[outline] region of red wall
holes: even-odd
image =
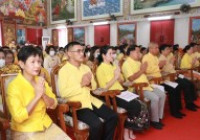
[[[155,42],[159,44],[159,45],[164,44],[174,44],[174,20],[165,20],[163,21],[152,21],[151,23],[150,40],[151,42]]]
[[[95,26],[94,29],[94,36],[95,38],[94,37],[95,45],[99,45],[101,46],[110,44],[110,25],[97,25],[99,26]]]
[[[42,34],[42,29],[27,28],[26,31],[26,36],[27,42],[38,45],[42,45],[42,38],[43,32]]]

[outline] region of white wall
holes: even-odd
[[[189,17],[184,17],[186,18],[176,18],[175,20],[174,39],[174,44],[178,44],[181,46],[179,47],[184,47],[188,44],[189,30]],[[137,23],[136,40],[137,38],[136,43],[139,45],[143,45],[141,46],[147,47],[150,41],[150,22],[148,21],[138,21]],[[89,24],[85,28],[85,33],[86,31],[85,38],[85,44],[88,45],[88,44],[92,46],[94,45],[94,26]],[[117,23],[110,23],[110,37],[111,35],[110,41],[110,45],[112,46],[116,46],[117,44],[117,35],[118,31],[117,27]],[[66,28],[66,33],[62,34],[62,40],[60,44],[60,46],[64,46],[68,43],[67,38],[67,30]],[[54,28],[49,28],[47,29],[43,29],[43,35],[46,36],[50,36],[51,38],[52,29]],[[58,27],[53,27],[56,28],[60,28]]]
[[[137,29],[136,37],[137,41],[135,42],[139,45],[142,45],[144,47],[148,47],[148,45],[150,41],[150,22],[148,21],[142,21],[137,23],[137,27],[136,31]]]
[[[189,34],[189,19],[188,17],[186,18],[179,18],[175,20],[175,24],[174,35],[174,44],[178,44],[181,45],[179,46],[183,48],[188,44]]]

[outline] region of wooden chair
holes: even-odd
[[[73,134],[72,138],[73,137],[75,137],[75,139],[80,140],[84,140],[88,139],[89,133],[89,126],[83,122],[78,120],[77,115],[77,110],[81,108],[81,103],[79,102],[71,102],[67,101],[66,103],[69,107],[72,114],[72,116],[65,114],[60,120],[59,124],[60,126],[66,133],[71,131]],[[63,63],[53,68],[51,72],[51,79],[52,89],[54,93],[55,93],[57,97],[59,102],[65,102],[63,101],[62,101],[58,88],[58,81],[57,83],[58,77],[58,73],[59,71],[65,63]],[[67,134],[71,135],[70,133]]]
[[[1,75],[0,79],[1,85],[1,92],[2,98],[3,110],[2,115],[3,115],[0,119],[0,126],[1,138],[2,140],[6,140],[6,131],[10,129],[10,121],[11,117],[10,116],[9,111],[6,104],[6,90],[8,85],[17,75],[16,71],[9,70],[9,71],[2,72]],[[68,106],[65,104],[61,104],[63,105],[58,105],[56,109],[54,110],[49,110],[47,111],[49,115],[56,124],[62,120],[58,119],[62,117],[64,113],[68,112]]]

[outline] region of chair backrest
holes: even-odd
[[[7,89],[9,83],[16,77],[18,73],[11,73],[7,74],[1,74],[0,80],[1,84],[1,90],[2,100],[3,110],[3,114],[6,119],[10,119],[10,116],[9,111],[7,107],[6,101]]]
[[[52,88],[53,93],[56,94],[57,97],[61,97],[60,94],[58,86],[58,73],[61,68],[67,63],[65,62],[62,63],[56,66],[52,69],[50,74],[51,78],[51,82]]]

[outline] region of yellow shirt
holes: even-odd
[[[140,69],[141,63],[138,61],[133,60],[132,58],[128,57],[124,63],[123,63],[122,67],[122,71],[124,76],[127,81],[129,77],[134,74],[138,72],[139,70],[140,72]],[[144,82],[149,84],[149,82],[145,74],[140,75],[137,79],[136,79],[132,82],[136,83],[140,83]],[[153,91],[153,89],[149,86],[147,87],[145,87],[144,90]]]
[[[187,53],[186,52],[181,60],[181,65],[179,66],[183,69],[188,69],[192,68],[192,58],[193,60],[192,56]]]
[[[150,53],[149,53],[145,55],[144,56],[142,60],[143,63],[146,62],[148,63],[148,66],[146,72],[147,76],[156,77],[161,77],[160,69],[159,66],[159,62],[158,57],[153,55]]]
[[[44,78],[47,82],[49,85],[50,87],[51,85],[51,79],[49,73],[46,69],[42,67],[41,69],[40,76],[44,77]]]
[[[7,99],[7,105],[9,110],[11,114],[11,129],[15,131],[24,132],[32,132],[43,131],[44,129],[49,127],[52,123],[52,122],[51,118],[47,115],[46,110],[46,105],[42,98],[40,99],[30,115],[29,116],[26,108],[28,104],[32,101],[35,96],[35,92],[33,86],[25,79],[21,73],[19,73],[15,79],[8,85],[7,94],[6,101]],[[55,100],[57,105],[57,101],[55,97],[47,83],[45,83],[45,94]]]
[[[96,72],[97,80],[99,84],[99,85],[101,88],[105,88],[107,83],[112,79],[113,79],[114,75],[114,70],[115,72],[116,67],[110,64],[105,64],[107,63],[102,62],[99,67],[98,67]],[[109,89],[110,90],[123,90],[123,88],[119,82],[120,81],[116,81]]]
[[[172,64],[169,58],[170,57],[165,57],[164,55],[160,55],[159,60],[160,61],[165,60],[166,62],[166,63],[163,67],[161,71],[167,73],[175,73],[176,72],[175,69],[174,65]]]
[[[98,99],[94,97],[90,94],[90,91],[96,89],[96,83],[94,79],[94,77],[92,77],[91,86],[91,89],[90,88],[86,87],[81,87],[81,83],[83,75],[91,71],[89,67],[83,64],[78,68],[68,62],[60,69],[58,76],[58,84],[59,90],[61,97],[67,99],[65,100],[73,101],[77,101],[81,102],[82,106],[82,108],[87,108],[92,109],[92,104],[98,108],[104,103]]]

